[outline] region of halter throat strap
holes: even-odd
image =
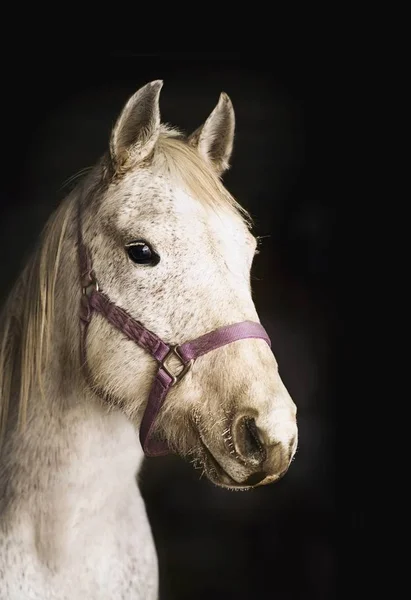
[[[220,327],[197,338],[179,345],[167,344],[153,332],[145,328],[142,323],[136,320],[123,308],[113,303],[101,289],[92,267],[91,255],[83,240],[80,202],[78,208],[78,251],[80,278],[82,292],[80,308],[80,317],[81,331],[80,342],[81,364],[87,371],[87,360],[86,347],[88,327],[94,312],[98,313],[130,340],[150,354],[157,363],[158,368],[149,395],[139,431],[140,442],[146,456],[158,456],[171,453],[165,441],[156,439],[153,434],[156,419],[170,389],[181,381],[190,369],[197,358],[211,351],[241,339],[258,338],[265,340],[271,347],[270,337],[260,323],[251,321],[244,321]],[[172,355],[178,359],[181,366],[177,373],[171,372],[167,363]]]

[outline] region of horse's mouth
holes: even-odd
[[[257,472],[251,472],[244,480],[239,482],[231,476],[221,464],[207,444],[205,440],[198,422],[197,421],[196,436],[199,443],[197,447],[197,458],[195,462],[200,463],[203,470],[208,479],[217,486],[227,489],[237,491],[243,491],[250,490],[257,487],[278,481],[284,476],[287,471],[288,467],[280,473],[271,475],[267,473]]]
[[[253,488],[255,486],[243,483],[240,483],[231,477],[214,456],[212,452],[209,449],[200,435],[200,441],[201,445],[200,456],[199,458],[203,466],[206,475],[211,482],[218,486],[232,490],[248,490]]]

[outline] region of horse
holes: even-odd
[[[34,248],[7,296],[1,315],[0,362],[0,599],[5,600],[93,600],[120,599],[155,600],[160,596],[157,550],[138,479],[144,459],[172,453],[193,464],[212,484],[232,491],[247,490],[277,482],[288,470],[298,447],[297,408],[282,381],[268,335],[260,321],[252,296],[251,269],[258,246],[251,216],[224,186],[222,177],[230,166],[235,136],[235,113],[229,96],[222,92],[215,107],[201,126],[189,134],[161,121],[160,110],[161,79],[144,84],[127,100],[110,130],[105,152],[65,196],[49,217]]]

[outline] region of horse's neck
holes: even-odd
[[[135,428],[120,412],[108,412],[90,400],[78,399],[77,407],[73,406],[65,411],[44,412],[44,402],[38,401],[38,413],[32,417],[24,435],[15,433],[6,442],[7,455],[3,461],[0,482],[5,491],[3,499],[3,511],[0,518],[13,529],[23,523],[35,540],[38,551],[45,563],[52,564],[61,559],[70,551],[69,532],[75,529],[81,531],[86,528],[91,519],[101,518],[102,522],[135,492],[136,476],[142,457]]]
[[[111,495],[113,490],[104,488],[109,484],[113,485],[113,477],[118,480],[117,485],[121,487],[121,481],[135,476],[142,458],[142,453],[135,428],[123,414],[116,410],[109,411],[90,398],[84,400],[79,398],[78,403],[74,404],[74,398],[68,408],[47,411],[43,400],[38,399],[36,415],[31,415],[30,420],[23,431],[16,430],[5,440],[3,458],[1,463],[3,476],[11,474],[12,488],[18,485],[19,494],[9,495],[16,503],[33,505],[32,500],[36,497],[43,499],[51,492],[53,487],[69,486],[71,490],[77,489],[80,495],[98,491],[100,500],[104,502],[106,492]]]

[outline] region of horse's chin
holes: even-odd
[[[252,485],[250,484],[240,483],[233,479],[222,467],[207,448],[203,446],[200,459],[207,478],[215,485],[232,491],[247,491],[279,481],[285,474],[285,471],[279,475],[269,475],[264,479]]]
[[[236,481],[226,472],[203,442],[201,442],[201,447],[200,454],[198,458],[208,479],[216,486],[235,491],[244,491],[249,490],[256,486],[245,485]]]
[[[223,468],[215,455],[209,447],[202,429],[200,420],[196,414],[193,414],[191,449],[188,454],[190,457],[190,462],[207,477],[209,481],[219,487],[231,490],[248,490],[255,486],[246,485],[237,481]],[[186,452],[185,457],[188,457]]]

